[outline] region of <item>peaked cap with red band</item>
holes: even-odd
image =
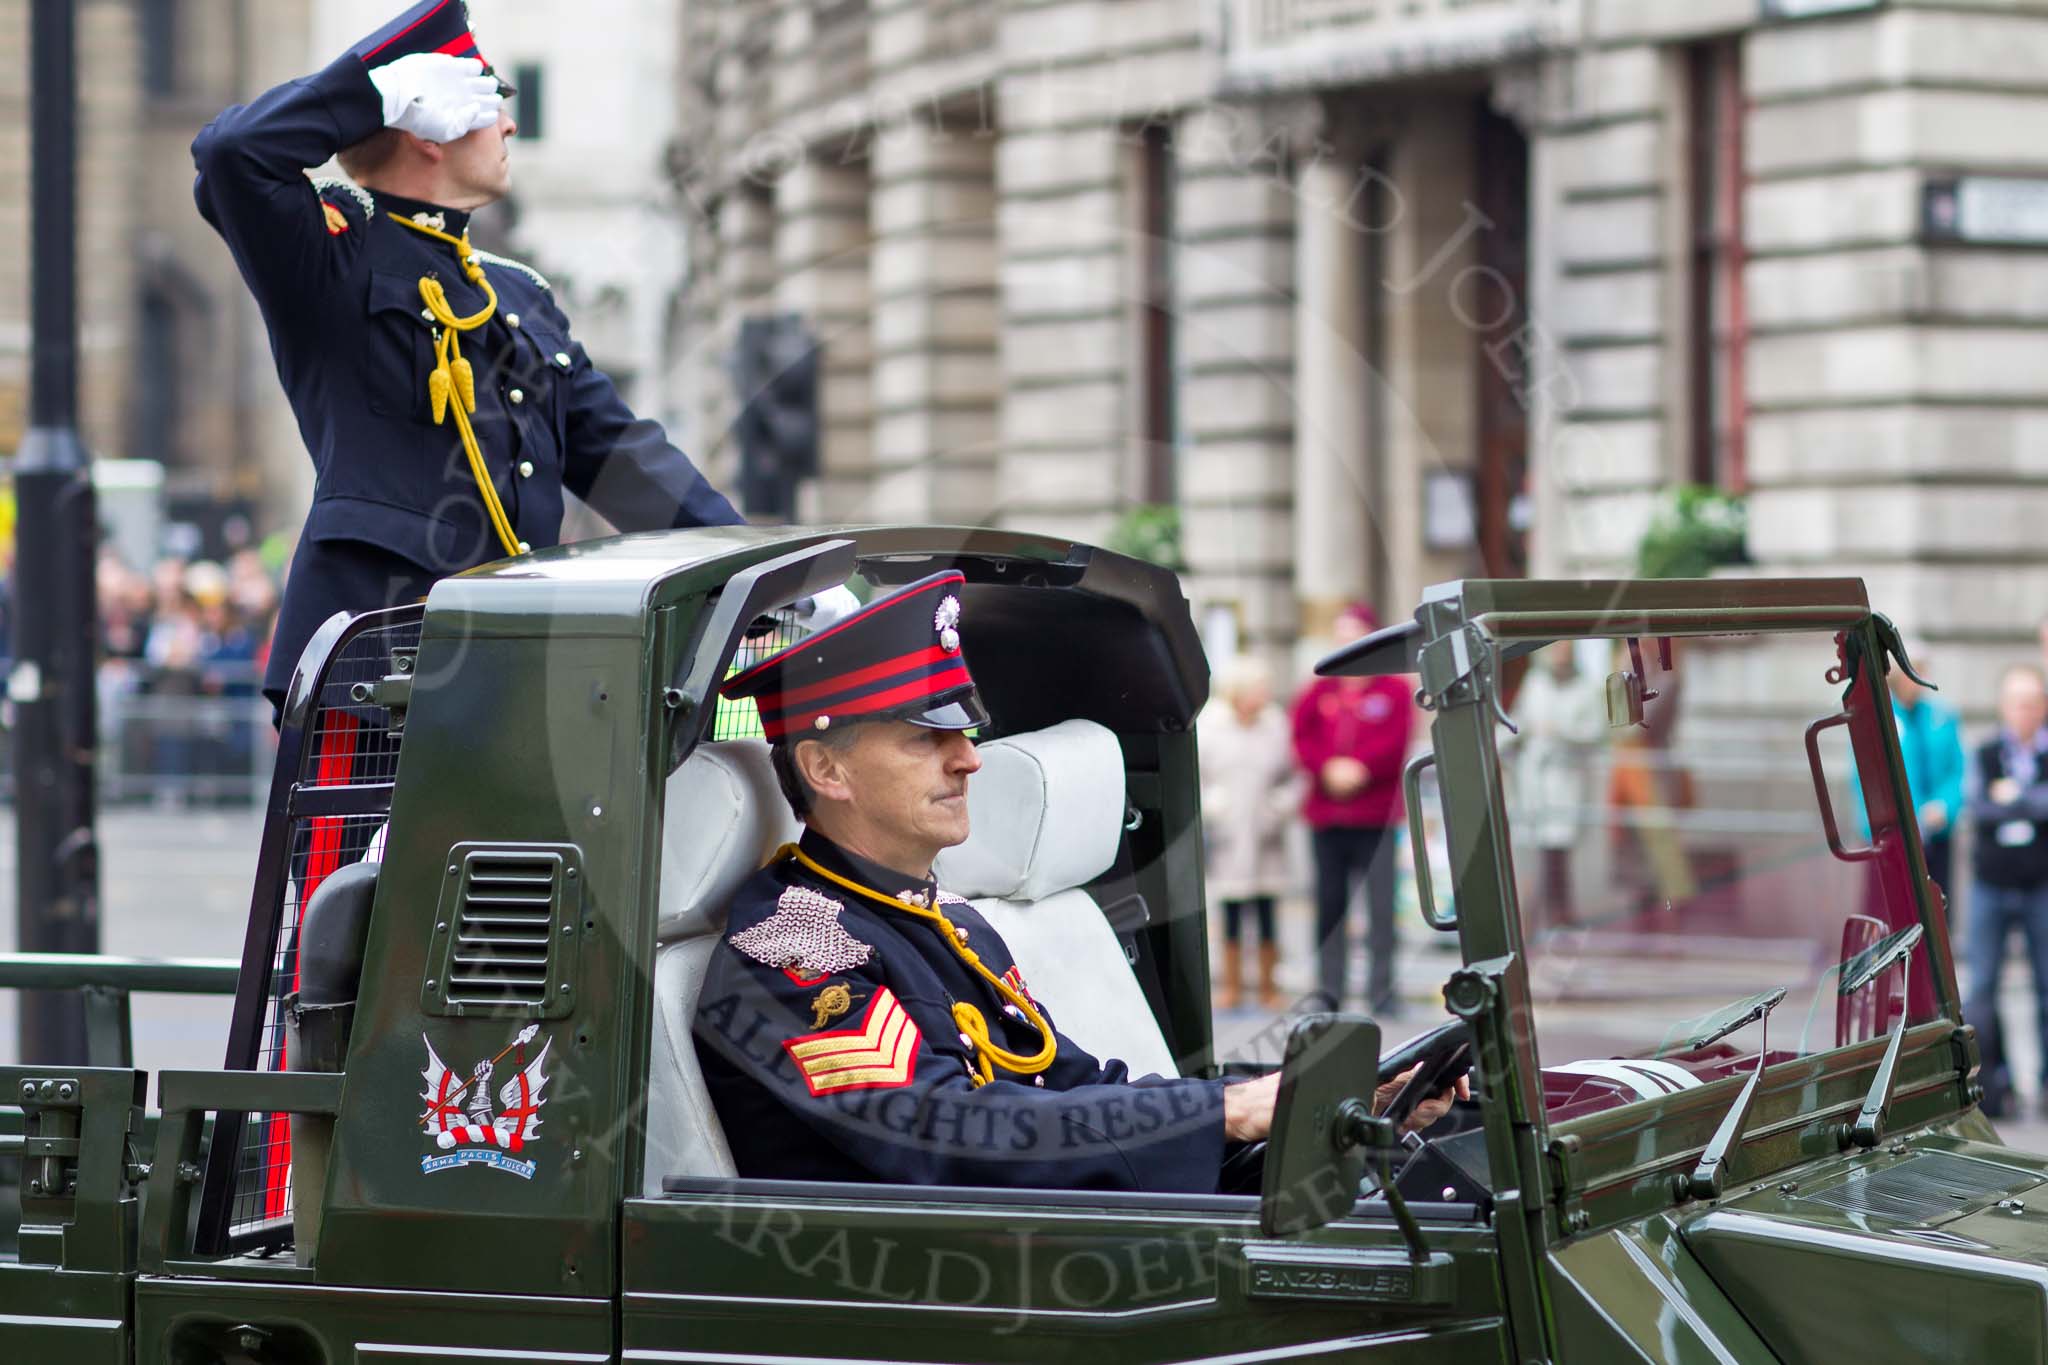
[[[896,719],[933,729],[966,730],[988,723],[960,644],[960,592],[965,580],[958,571],[932,575],[875,601],[857,613],[774,654],[724,682],[722,696],[755,699],[768,741],[793,739],[849,721]]]
[[[349,49],[366,67],[377,68],[403,57],[419,53],[438,53],[449,56],[474,58],[484,63],[484,74],[498,76],[480,50],[470,24],[466,0],[421,0]],[[500,76],[501,91],[509,96],[514,90]]]

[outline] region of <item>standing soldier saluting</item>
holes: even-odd
[[[471,246],[469,215],[509,192],[510,91],[481,57],[462,0],[417,3],[327,67],[218,115],[193,142],[198,210],[226,241],[264,316],[280,378],[317,471],[314,496],[286,588],[263,691],[278,706],[309,636],[335,611],[362,612],[416,600],[441,576],[558,543],[565,487],[626,531],[737,523],[743,519],[653,421],[638,419],[576,341],[544,278],[529,268]],[[305,171],[337,156],[354,183],[310,181]]]

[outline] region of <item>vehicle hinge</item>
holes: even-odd
[[[1573,1163],[1580,1145],[1578,1137],[1568,1135],[1553,1139],[1548,1145],[1549,1173],[1554,1199],[1562,1200],[1573,1187]]]
[[[1977,1078],[1981,1062],[1979,1047],[1974,1027],[1963,1023],[1953,1030],[1949,1038],[1962,1100],[1967,1106],[1980,1103],[1983,1097],[1983,1089]]]
[[[1532,1182],[1534,1187],[1524,1189],[1525,1207],[1532,1213],[1538,1214],[1555,1204],[1558,1187],[1551,1183],[1549,1165],[1537,1144],[1537,1135],[1534,1127],[1518,1124],[1513,1127],[1521,1170],[1542,1173],[1542,1177]]]
[[[1468,623],[1424,646],[1417,657],[1421,684],[1415,699],[1424,710],[1433,712],[1485,702],[1491,706],[1495,718],[1513,733],[1515,728],[1504,710],[1495,671],[1496,654],[1490,641],[1476,625]]]

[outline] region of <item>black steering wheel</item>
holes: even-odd
[[[1401,1129],[1423,1101],[1443,1093],[1471,1071],[1472,1053],[1469,1031],[1464,1020],[1451,1020],[1405,1042],[1381,1058],[1378,1071],[1384,1082],[1414,1067],[1416,1073],[1403,1085],[1380,1115]]]
[[[1461,1020],[1452,1020],[1405,1042],[1379,1059],[1379,1076],[1390,1079],[1413,1066],[1419,1068],[1380,1115],[1401,1128],[1422,1101],[1442,1093],[1471,1070],[1471,1049],[1467,1025]],[[1267,1142],[1263,1140],[1244,1143],[1226,1154],[1218,1187],[1221,1193],[1259,1193]]]

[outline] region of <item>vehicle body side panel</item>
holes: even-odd
[[[1686,1223],[1685,1236],[1700,1260],[1785,1360],[1846,1359],[1869,1365],[1929,1361],[1996,1361],[2008,1365],[2048,1361],[2048,1270],[1900,1239],[1885,1239],[1718,1210]]]
[[[1806,1358],[1819,1351],[1860,1360],[2048,1361],[2048,1209],[2042,1196],[2048,1159],[1957,1136],[1951,1131],[1924,1130],[1875,1150],[1848,1153],[1797,1172],[1800,1179],[1764,1187],[1691,1216],[1675,1215],[1688,1249],[1784,1358]]]
[[[1436,1332],[1369,1332],[1292,1347],[1268,1347],[1253,1357],[1242,1355],[1189,1355],[1188,1363],[1255,1360],[1276,1365],[1282,1361],[1371,1361],[1373,1365],[1485,1365],[1511,1361],[1503,1328],[1499,1322],[1475,1322]],[[631,1365],[798,1365],[899,1365],[899,1361],[990,1361],[997,1358],[978,1347],[962,1355],[926,1355],[906,1338],[895,1338],[895,1346],[856,1356],[839,1350],[828,1339],[793,1341],[789,1352],[751,1351],[730,1355],[709,1351],[665,1351],[629,1348],[621,1358]],[[1014,1359],[1040,1361],[1073,1359],[1061,1341],[1033,1335]]]
[[[624,1215],[622,1345],[628,1360],[692,1359],[853,1358],[1120,1365],[1224,1358],[1254,1352],[1266,1359],[1365,1358],[1378,1362],[1410,1359],[1401,1343],[1414,1342],[1419,1360],[1503,1358],[1501,1294],[1489,1230],[1478,1224],[1426,1227],[1430,1248],[1451,1256],[1449,1291],[1434,1302],[1377,1302],[1334,1295],[1252,1296],[1243,1247],[1254,1244],[1326,1253],[1333,1264],[1370,1247],[1406,1261],[1393,1225],[1352,1219],[1288,1243],[1262,1243],[1250,1214],[1142,1209],[1129,1203],[1097,1208],[975,1202],[936,1191],[933,1205],[863,1199],[851,1192],[844,1199],[685,1195],[628,1201]]]
[[[141,1277],[135,1287],[136,1360],[148,1362],[232,1358],[229,1351],[245,1324],[263,1333],[270,1349],[255,1358],[329,1361],[433,1359],[603,1362],[614,1358],[612,1305],[608,1301],[533,1295],[483,1295],[373,1290],[304,1284]],[[475,1259],[489,1261],[486,1248]]]
[[[101,1272],[66,1272],[50,1267],[0,1262],[0,1362],[62,1361],[69,1365],[126,1365],[130,1358],[129,1283],[126,1275]]]
[[[650,1013],[644,896],[653,861],[640,817],[650,798],[642,736],[651,710],[640,641],[545,634],[546,615],[535,615],[534,638],[448,639],[430,612],[423,636],[386,853],[380,875],[347,1065],[347,1102],[336,1122],[317,1263],[323,1283],[488,1293],[608,1295],[614,1283],[614,1224],[642,1078],[630,1074],[633,1035]],[[436,924],[436,902],[464,846],[575,848],[578,914],[565,914],[559,929],[574,942],[567,1008],[426,1011],[446,916]],[[533,1053],[545,1049],[538,1130],[518,1149],[443,1147],[422,1126],[433,1062],[460,1079],[495,1058],[501,1069],[480,1092],[493,1100],[522,1073],[521,1029],[531,1022]]]
[[[1552,1257],[1551,1295],[1559,1334],[1573,1358],[1609,1362],[1639,1361],[1659,1365],[1751,1365],[1778,1359],[1686,1249],[1667,1219],[1654,1219],[1635,1227],[1599,1233],[1560,1248]]]

